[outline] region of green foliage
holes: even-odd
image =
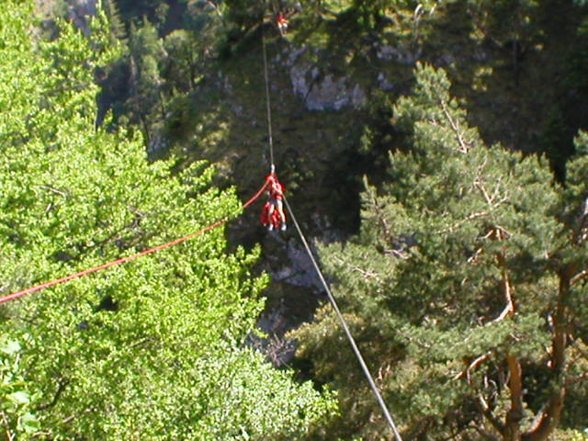
[[[193,6],[189,11],[186,29],[179,29],[172,32],[164,38],[163,43],[167,55],[162,59],[162,70],[168,83],[168,93],[170,88],[180,92],[192,92],[201,78],[206,74],[206,70],[212,58],[216,56],[225,29],[223,19],[214,11],[208,10],[204,7]]]
[[[119,13],[123,20],[129,25],[138,21],[141,21],[146,18],[152,21],[164,24],[165,23],[167,8],[168,6],[166,1],[162,0],[144,0],[140,1],[130,0],[115,0],[117,9],[120,11]]]
[[[28,439],[28,435],[36,432],[39,428],[38,421],[32,412],[31,399],[30,394],[27,392],[28,386],[21,377],[19,365],[21,349],[20,345],[16,342],[2,337],[0,340],[0,426],[2,433],[10,439],[14,439],[17,434],[21,434],[21,439]]]
[[[573,44],[565,61],[566,76],[562,84],[565,92],[558,94],[559,98],[557,104],[553,109],[549,119],[543,130],[541,144],[549,156],[560,179],[565,181],[565,163],[574,153],[573,139],[576,134],[578,127],[585,128],[588,121],[588,112],[582,104],[588,97],[588,81],[583,73],[588,69],[588,16],[578,26]]]
[[[289,372],[278,372],[245,345],[264,303],[259,293],[267,284],[267,276],[253,276],[251,268],[261,252],[257,247],[248,252],[240,248],[228,255],[222,227],[185,243],[129,263],[30,295],[0,307],[2,402],[6,430],[25,440],[30,433],[38,439],[164,440],[297,439],[334,409],[329,393],[319,394],[310,383],[295,384]],[[91,40],[62,22],[58,40],[50,42],[30,40],[32,1],[11,0],[0,3],[0,48],[5,69],[0,70],[0,127],[0,233],[2,294],[89,268],[189,234],[217,220],[240,215],[242,208],[233,188],[221,191],[211,185],[215,170],[199,161],[175,174],[172,161],[148,163],[142,137],[121,129],[112,133],[95,127],[97,86],[93,82],[93,70],[120,55],[120,48],[109,45],[109,27],[102,14],[92,26]],[[146,46],[138,64],[145,78],[158,75],[150,57],[157,40],[147,28],[140,35]]]
[[[156,28],[150,22],[146,21],[138,28],[133,24],[130,29],[129,47],[131,52],[130,59],[131,83],[132,91],[131,96],[126,104],[131,117],[131,122],[140,123],[147,137],[151,139],[151,126],[155,120],[159,120],[165,117],[164,101],[161,95],[162,80],[159,67],[159,60],[163,54],[162,42],[158,37]]]
[[[485,431],[508,441],[513,430],[544,438],[558,423],[562,409],[550,408],[554,419],[545,419],[540,409],[563,389],[564,381],[586,381],[567,357],[577,357],[577,350],[562,340],[562,328],[571,326],[581,348],[585,343],[585,308],[566,308],[584,301],[587,258],[585,199],[588,193],[585,154],[569,163],[570,181],[565,189],[554,185],[547,161],[483,145],[477,130],[468,126],[466,113],[449,93],[450,83],[445,72],[427,65],[417,65],[414,95],[400,99],[394,107],[395,128],[410,138],[410,150],[391,153],[389,180],[380,190],[365,184],[360,235],[347,243],[322,247],[321,255],[324,265],[336,280],[335,293],[341,300],[351,326],[389,404],[406,437],[470,439]],[[312,358],[315,376],[340,391],[343,418],[329,428],[339,437],[361,436],[367,440],[377,440],[385,431],[384,421],[373,417],[379,411],[365,384],[358,393],[359,372],[349,353],[341,351],[339,327],[326,306],[314,322],[293,333],[301,342],[299,356]],[[524,392],[509,380],[517,371],[522,365]],[[581,430],[581,416],[566,422]],[[579,152],[587,139],[583,132],[577,140]],[[513,422],[511,412],[521,412],[521,418]],[[531,426],[534,416],[540,424]]]
[[[144,17],[140,20],[131,20],[128,29],[127,51],[116,62],[109,66],[102,84],[104,88],[102,96],[103,106],[115,109],[113,125],[135,125],[142,131],[150,148],[168,147],[171,142],[184,141],[195,123],[194,116],[196,105],[192,102],[197,88],[209,73],[209,69],[225,39],[226,21],[218,8],[207,2],[189,2],[185,5],[176,5],[175,9],[184,8],[180,29],[170,30],[162,37],[162,24]]]
[[[116,38],[126,43],[126,35],[127,37],[126,29],[122,20],[119,9],[115,1],[106,1],[102,3],[102,8],[104,8],[99,10],[105,14],[108,18],[110,33],[112,39]]]
[[[539,2],[535,0],[527,0],[519,2],[512,2],[508,0],[502,0],[490,2],[483,0],[469,0],[470,7],[480,25],[491,37],[499,39],[500,41],[517,40],[526,35],[531,35],[533,32],[534,21],[533,13],[537,9]]]
[[[240,32],[246,31],[259,24],[265,14],[271,12],[271,2],[267,2],[263,0],[254,0],[246,2],[243,2],[239,0],[224,0],[223,5],[227,20],[228,20],[235,25],[236,29]]]

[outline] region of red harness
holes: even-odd
[[[266,178],[269,194],[269,198],[277,200],[283,200],[284,196],[284,187],[278,180],[275,174],[269,174]]]
[[[266,177],[266,186],[268,190],[270,200],[263,205],[260,220],[263,226],[269,226],[271,223],[275,229],[279,229],[281,222],[280,214],[275,206],[270,219],[269,215],[270,207],[273,201],[282,201],[284,198],[284,187],[278,180],[275,174],[273,173]]]

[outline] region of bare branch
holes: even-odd
[[[72,421],[78,417],[79,416],[73,415],[70,416],[65,418],[61,421],[64,424],[66,424]],[[82,415],[87,414],[93,412],[97,411],[96,410],[95,408],[86,408],[82,413]]]
[[[475,425],[473,426],[472,426],[482,437],[490,441],[500,441],[498,437],[487,431],[481,427],[476,425]]]
[[[14,436],[10,431],[9,423],[7,419],[6,414],[2,411],[0,411],[0,414],[2,418],[2,422],[5,428],[5,432],[6,440],[8,441],[12,441],[14,440]]]
[[[477,180],[474,184],[482,193],[486,201],[489,205],[492,205],[492,200],[489,195],[485,188],[480,181]]]
[[[488,213],[487,211],[484,211],[480,212],[476,212],[471,214],[457,222],[453,225],[445,229],[435,232],[438,234],[446,233],[448,232],[452,232],[458,227],[471,220],[486,216]]]
[[[472,256],[471,256],[467,259],[467,263],[470,263],[476,261],[478,257],[481,253],[483,251],[483,247],[480,247],[474,252]]]
[[[497,232],[499,233],[499,239],[502,239],[511,237],[513,234],[505,228],[499,225],[496,225],[495,227]]]
[[[581,211],[577,219],[577,226],[574,230],[574,241],[577,245],[581,245],[588,237],[588,231],[586,231],[588,224],[588,196],[582,203]]]
[[[398,250],[392,249],[385,249],[384,252],[385,255],[389,255],[391,254],[403,260],[404,260],[408,259],[408,255],[407,257],[406,254]]]
[[[577,384],[585,381],[588,380],[588,372],[584,372],[583,374],[573,379],[566,379],[565,384],[566,388],[568,388]]]
[[[526,433],[522,434],[521,441],[543,441],[552,432],[559,419],[563,405],[565,389],[561,388],[552,394],[547,402],[534,420],[530,428]]]
[[[373,278],[380,282],[382,281],[378,274],[370,270],[365,270],[357,266],[345,261],[338,257],[333,258],[339,263],[343,265],[345,265],[349,267],[355,271],[358,272],[367,278]]]
[[[502,271],[502,279],[501,284],[503,293],[506,299],[506,306],[498,317],[489,323],[497,323],[503,320],[508,316],[514,313],[515,309],[513,298],[513,291],[509,275],[506,264],[506,259],[503,253],[499,253],[497,256],[497,260],[500,267]]]
[[[484,398],[480,393],[478,399],[478,406],[480,410],[484,416],[500,434],[504,434],[505,427],[493,414],[488,404]]]
[[[588,276],[588,269],[585,269],[571,278],[570,281],[570,285],[574,285],[577,282]]]
[[[67,195],[66,193],[60,190],[56,189],[55,188],[43,185],[40,185],[39,188],[46,190],[59,195],[66,197]]]
[[[463,133],[459,126],[459,123],[453,119],[449,112],[445,101],[441,100],[442,109],[446,117],[449,122],[452,129],[457,138],[458,142],[460,145],[460,151],[467,154],[470,148],[470,143],[464,140],[462,135]]]
[[[401,332],[402,331],[397,331],[399,335],[406,339],[410,342],[415,344],[416,345],[426,349],[432,349],[432,346],[419,341],[413,338],[409,335]]]
[[[489,351],[488,352],[478,357],[473,361],[469,364],[469,366],[453,378],[453,380],[458,380],[466,376],[469,384],[470,380],[470,374],[472,370],[476,368],[482,363],[487,360],[492,353],[493,352]]]
[[[490,322],[491,323],[497,323],[505,319],[506,317],[514,312],[514,308],[512,302],[510,299],[509,295],[507,294],[508,301],[507,304],[499,316],[495,319]]]
[[[43,404],[38,407],[38,410],[45,410],[47,409],[55,406],[59,400],[60,397],[69,383],[69,382],[66,378],[62,377],[61,376],[58,380],[58,385],[57,390],[54,396],[51,401],[51,402]]]

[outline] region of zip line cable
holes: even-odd
[[[227,216],[195,232],[167,243],[145,250],[136,254],[125,257],[91,268],[60,278],[49,281],[8,295],[0,298],[0,304],[35,292],[59,284],[102,270],[134,260],[145,255],[153,253],[189,240],[213,229],[223,224],[229,219],[229,214]],[[260,196],[267,186],[266,182],[255,195],[242,205],[242,208],[246,208],[252,204]]]
[[[364,360],[352,334],[343,316],[331,291],[316,261],[305,237],[298,223],[290,205],[284,196],[284,201],[301,240],[317,274],[338,317],[355,354],[374,394],[384,414],[386,420],[393,432],[397,441],[402,441],[401,437],[383,398]]]
[[[273,140],[272,132],[271,109],[270,99],[269,84],[269,79],[267,63],[267,52],[265,38],[263,31],[263,20],[261,27],[262,36],[263,60],[264,74],[265,86],[266,104],[268,132],[268,137],[270,156],[270,165],[274,167]]]
[[[318,276],[339,319],[347,337],[366,377],[371,388],[382,410],[387,422],[394,434],[396,441],[403,441],[390,414],[381,394],[361,354],[345,320],[315,259],[304,235],[297,221],[292,209],[284,195],[284,202],[309,257]],[[262,24],[262,37],[263,59],[266,100],[269,142],[269,146],[272,169],[274,169],[273,148],[270,99],[269,88],[269,79],[267,65],[267,55],[266,44],[263,32],[263,21]]]
[[[403,441],[376,384],[369,370],[329,287],[317,263],[305,237],[287,200],[284,196],[284,201],[301,240],[317,274],[339,319],[347,337],[375,396],[384,414],[386,420],[393,432],[397,441]],[[141,257],[170,247],[189,240],[213,229],[227,222],[229,215],[197,231],[185,236],[126,257],[121,258],[63,277],[46,282],[5,296],[0,298],[0,304],[77,278],[137,259]],[[271,112],[267,63],[267,51],[262,27],[262,38],[264,73],[269,141],[269,145],[271,165],[273,170],[274,163]],[[258,199],[267,186],[266,181],[255,195],[241,206],[245,209]]]

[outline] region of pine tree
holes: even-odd
[[[335,278],[335,296],[340,298],[350,324],[407,439],[480,439],[514,441],[544,441],[562,421],[567,388],[586,392],[584,371],[586,367],[586,284],[588,273],[587,155],[579,154],[569,165],[570,179],[566,188],[555,185],[546,160],[503,150],[500,146],[485,148],[476,130],[468,126],[466,113],[449,94],[450,83],[444,71],[421,65],[417,67],[415,95],[400,99],[394,109],[395,128],[410,137],[410,151],[390,153],[389,182],[379,190],[366,184],[360,234],[348,243],[323,247],[321,256],[328,272]],[[361,436],[366,440],[378,440],[387,432],[382,417],[349,351],[341,351],[341,332],[327,305],[313,322],[294,333],[301,343],[299,356],[312,359],[315,375],[339,391],[343,411],[341,420],[329,428],[341,436]],[[585,145],[586,135],[581,133],[577,145]],[[581,429],[581,418],[571,425]]]
[[[247,348],[246,341],[264,304],[259,291],[267,284],[266,276],[255,277],[250,270],[260,251],[239,249],[228,255],[222,227],[194,240],[135,261],[27,296],[0,306],[0,429],[0,439],[180,440],[299,439],[311,424],[325,417],[334,405],[327,395],[318,394],[309,383],[297,384],[288,371],[276,372],[259,354]],[[242,209],[233,189],[221,191],[211,185],[215,170],[200,161],[180,172],[173,172],[173,162],[147,162],[142,136],[121,130],[113,134],[95,126],[97,86],[93,84],[93,70],[120,55],[120,48],[111,45],[104,13],[93,24],[91,41],[63,22],[59,38],[51,42],[31,40],[33,1],[9,0],[0,3],[0,32],[3,67],[0,73],[0,140],[0,270],[2,295],[112,260],[185,235],[222,218],[239,214]]]

